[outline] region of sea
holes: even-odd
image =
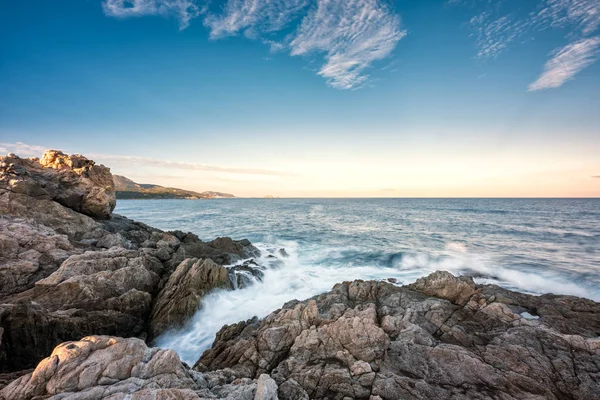
[[[509,289],[534,294],[552,293],[579,296],[600,301],[600,199],[225,199],[203,200],[119,200],[115,212],[164,230],[180,230],[192,232],[207,241],[222,236],[249,240],[263,252],[263,265],[272,265],[265,273],[264,279],[245,289],[230,291],[218,290],[205,297],[201,308],[183,328],[168,332],[157,339],[155,345],[175,350],[186,363],[193,364],[212,343],[221,326],[256,317],[262,318],[292,299],[302,300],[330,290],[336,283],[355,279],[378,280],[396,279],[398,284],[408,284],[439,269],[458,275],[472,275],[477,283],[493,283]],[[273,264],[270,255],[276,255],[282,262]],[[288,256],[283,258],[277,251],[284,248]]]

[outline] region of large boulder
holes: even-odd
[[[57,150],[47,150],[41,159],[34,158],[24,159],[11,155],[0,158],[0,184],[2,188],[16,194],[23,194],[38,199],[47,199],[55,201],[75,211],[100,219],[109,219],[116,204],[113,179],[109,169],[92,161],[80,155],[73,155],[69,156]]]
[[[163,266],[159,260],[138,251],[115,247],[105,251],[89,251],[79,255],[73,255],[63,262],[60,268],[46,278],[38,280],[32,289],[8,297],[0,307],[0,325],[5,330],[0,351],[6,354],[7,362],[0,365],[0,372],[17,370],[32,367],[55,346],[62,341],[73,340],[92,334],[105,334],[125,336],[145,336],[153,296],[157,293]]]
[[[27,374],[14,381],[0,391],[0,399],[17,400],[40,398],[57,400],[146,399],[172,399],[187,400],[211,398],[225,398],[233,400],[250,400],[255,399],[256,383],[248,379],[238,379],[229,371],[219,371],[214,373],[202,374],[188,369],[173,351],[155,348],[148,348],[142,340],[132,338],[126,339],[107,336],[90,336],[77,341],[63,343],[55,348],[51,355],[40,362],[33,372]],[[269,382],[265,385],[261,380],[261,390],[273,390],[273,383]],[[272,397],[259,397],[266,400]]]
[[[150,330],[150,336],[155,337],[169,329],[180,328],[201,306],[201,300],[209,291],[219,288],[233,289],[228,269],[215,263],[210,259],[197,259],[191,258],[183,261],[170,276],[166,284],[157,296],[152,312]]]
[[[600,399],[600,303],[568,296],[533,296],[512,292],[493,286],[479,286],[467,278],[457,278],[446,272],[433,274],[404,288],[384,282],[366,281],[346,282],[335,286],[332,291],[301,302],[293,300],[261,321],[255,319],[224,327],[218,334],[212,348],[206,351],[195,366],[200,372],[230,368],[238,375],[254,379],[268,373],[276,382],[280,399],[302,398],[303,394],[292,390],[301,389],[312,399],[354,398],[361,399],[566,399]]]

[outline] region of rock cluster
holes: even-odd
[[[112,179],[109,169],[79,155],[69,156],[51,149],[41,158],[24,159],[13,155],[0,158],[0,374],[32,368],[61,342],[75,340],[94,334],[145,338],[152,337],[169,327],[180,325],[200,307],[202,295],[215,288],[233,289],[237,280],[236,270],[221,266],[261,254],[248,240],[237,241],[227,238],[218,238],[211,242],[203,242],[195,234],[180,232],[165,232],[112,213],[115,203]],[[183,272],[185,266],[196,263],[217,270],[219,279],[214,279],[212,273],[195,276]],[[173,293],[175,281],[186,287]]]
[[[260,321],[255,319],[222,328],[211,349],[206,351],[195,366],[199,372],[231,368],[239,377],[256,378],[268,373],[280,387],[280,398],[343,399],[586,399],[600,399],[600,304],[576,297],[547,295],[539,297],[507,291],[496,286],[476,286],[470,278],[457,278],[446,272],[437,272],[408,286],[400,287],[385,282],[365,281],[346,282],[335,286],[332,291],[302,302],[292,301]],[[282,387],[294,388],[296,394],[288,395],[282,392]]]

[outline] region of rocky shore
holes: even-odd
[[[192,233],[162,231],[112,213],[116,204],[113,179],[109,169],[79,155],[69,156],[57,151],[47,151],[42,158],[23,159],[13,155],[0,157],[0,399],[319,399],[600,399],[600,304],[587,299],[554,295],[532,296],[489,285],[476,285],[470,277],[455,277],[446,272],[437,272],[405,287],[382,281],[356,281],[337,284],[331,291],[304,301],[291,301],[261,320],[253,319],[222,327],[213,344],[192,367],[182,363],[174,351],[151,347],[154,337],[183,325],[202,305],[203,297],[212,290],[240,290],[263,277],[264,268],[255,261],[261,252],[248,241],[221,237],[206,243]]]

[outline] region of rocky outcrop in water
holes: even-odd
[[[195,312],[200,308],[202,299],[209,291],[219,288],[231,288],[231,282],[228,269],[215,263],[210,259],[196,259],[190,258],[183,261],[171,275],[166,284],[157,297],[152,314],[150,330],[151,336],[155,337],[167,330],[180,328],[185,321],[192,317]]]
[[[178,318],[160,313],[173,271],[189,257],[202,258],[205,263],[228,264],[261,253],[248,241],[235,241],[229,238],[221,238],[205,243],[194,234],[179,232],[165,232],[111,213],[116,206],[110,170],[80,155],[70,156],[54,150],[45,153],[42,158],[21,159],[13,154],[0,159],[0,373],[32,368],[59,343],[95,334],[145,338],[156,326],[167,327],[162,318],[173,324],[180,323],[192,315],[202,296],[215,287],[233,288],[229,271],[220,265],[214,264],[216,268],[225,270],[226,285],[216,285],[206,274],[180,283],[188,289],[165,297],[176,301],[167,309],[171,312],[179,306]]]
[[[255,319],[224,327],[218,334],[212,348],[205,352],[195,367],[199,372],[230,368],[239,376],[253,379],[268,373],[280,387],[280,398],[301,398],[304,394],[287,396],[281,389],[287,385],[303,390],[310,399],[474,399],[600,399],[600,304],[576,297],[547,295],[538,297],[508,291],[495,286],[478,286],[469,278],[456,278],[447,272],[437,272],[408,286],[400,287],[385,282],[365,281],[346,282],[335,286],[332,291],[302,302],[291,301],[261,321]]]

